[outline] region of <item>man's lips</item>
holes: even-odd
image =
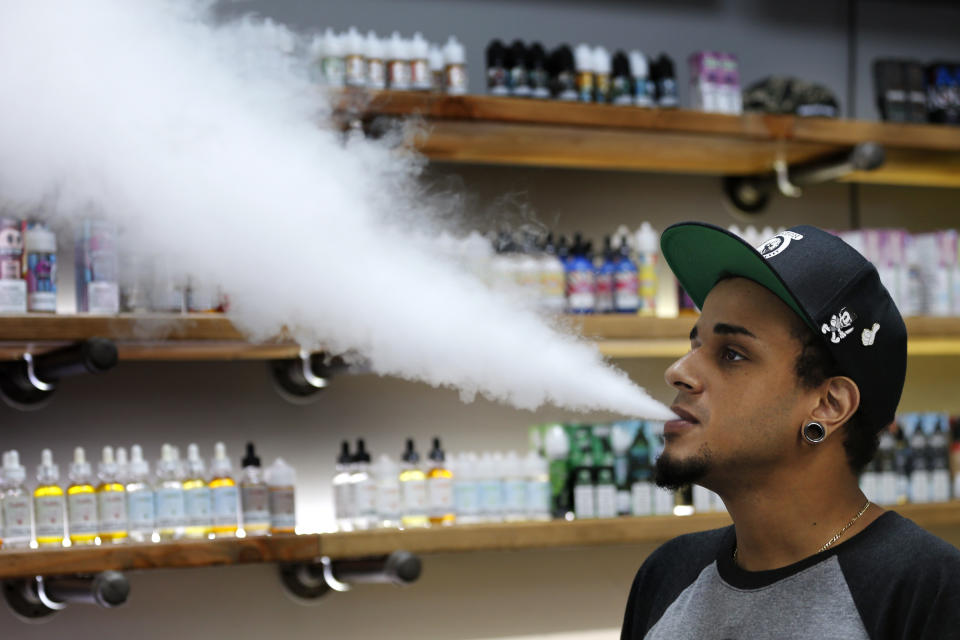
[[[678,405],[675,405],[670,408],[678,417],[678,419],[671,420],[665,423],[664,428],[664,433],[669,434],[680,433],[696,425],[700,424],[699,420],[691,413]]]

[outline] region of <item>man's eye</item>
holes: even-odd
[[[746,358],[741,354],[734,350],[729,348],[724,348],[723,350],[722,357],[724,360],[732,362],[743,360]]]

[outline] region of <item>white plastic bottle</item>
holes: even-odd
[[[629,55],[629,60],[634,83],[634,105],[640,107],[650,107],[654,106],[655,91],[654,84],[649,76],[649,65],[647,59],[641,51],[637,50],[632,50]]]
[[[399,467],[387,454],[382,454],[379,458],[374,471],[376,484],[376,495],[377,523],[379,528],[398,528],[401,523],[401,501],[399,477]]]
[[[466,65],[466,56],[464,47],[454,36],[450,36],[443,48],[444,66],[444,92],[450,95],[463,95],[467,93],[468,83]]]
[[[526,500],[527,484],[523,466],[516,452],[511,450],[507,452],[502,462],[501,469],[503,480],[503,512],[505,521],[513,522],[526,520],[527,514]]]
[[[432,85],[431,73],[429,63],[429,45],[420,32],[416,32],[411,40],[409,45],[411,72],[411,87],[415,90],[430,90]]]
[[[236,535],[239,523],[239,495],[237,486],[233,475],[231,462],[228,456],[223,442],[216,442],[214,449],[214,457],[211,463],[211,479],[209,483],[211,493],[212,531],[215,537],[230,537]]]
[[[457,523],[466,524],[476,523],[480,521],[480,510],[479,487],[477,479],[477,456],[471,452],[462,453],[456,458],[454,465],[456,470],[454,476],[454,500]]]
[[[29,546],[32,534],[31,502],[30,493],[24,488],[25,478],[25,469],[20,463],[18,450],[12,450],[4,454],[3,461],[3,498],[2,502],[3,518],[3,548],[25,548]]]
[[[594,101],[600,103],[610,103],[610,89],[612,65],[611,55],[605,47],[601,46],[597,46],[593,51],[594,85]]]
[[[341,36],[344,47],[345,61],[345,86],[364,88],[367,84],[366,60],[365,55],[366,44],[365,40],[355,27],[351,26],[347,32]]]
[[[591,48],[586,43],[580,43],[575,50],[575,56],[576,78],[579,101],[586,102],[592,102],[594,99],[594,91],[595,87],[594,78],[594,57]]]
[[[374,31],[369,31],[365,39],[364,47],[366,62],[366,85],[369,89],[378,90],[386,89],[386,58],[385,47],[382,40],[380,40]]]
[[[183,536],[185,521],[185,503],[182,479],[182,470],[177,449],[170,444],[164,443],[161,449],[161,458],[158,462],[156,471],[157,481],[157,487],[155,493],[155,509],[157,526],[159,537],[163,540],[177,539]]]
[[[387,84],[390,89],[397,90],[410,90],[410,78],[411,74],[408,41],[402,38],[399,32],[394,31],[387,43]]]
[[[269,491],[270,533],[274,535],[281,534],[292,534],[296,532],[296,523],[295,492],[296,474],[294,469],[282,459],[278,457],[265,473],[267,486]]]
[[[428,56],[431,80],[431,90],[435,92],[443,92],[444,88],[444,62],[443,51],[439,46],[431,44],[428,51]]]
[[[332,482],[333,488],[335,517],[338,530],[343,531],[349,531],[353,529],[354,509],[351,479],[353,461],[349,449],[349,442],[345,440],[341,442],[341,450],[336,462],[335,473]]]
[[[524,459],[523,463],[526,482],[526,516],[528,520],[546,521],[551,519],[551,511],[550,506],[551,490],[549,474],[549,461],[531,450]]]
[[[340,36],[334,33],[332,29],[327,28],[320,41],[320,49],[322,76],[323,82],[328,86],[335,88],[342,88],[345,84],[345,65],[344,44]]]
[[[131,540],[137,542],[149,542],[153,540],[156,528],[156,514],[155,495],[150,479],[149,463],[143,458],[142,447],[138,444],[131,446],[131,455],[126,482],[126,488],[128,523],[128,532]]]
[[[484,452],[481,456],[477,465],[477,471],[480,499],[480,514],[483,520],[489,522],[501,522],[503,518],[503,493],[501,474],[503,456],[498,452],[492,453]]]
[[[358,439],[356,452],[353,456],[352,470],[350,475],[351,499],[353,506],[353,528],[359,530],[365,530],[373,527],[377,519],[376,490],[375,481],[371,474],[371,456],[367,451],[364,439]]]
[[[617,516],[617,488],[615,482],[614,468],[607,466],[601,466],[596,471],[596,481],[595,506],[597,518],[612,518]]]

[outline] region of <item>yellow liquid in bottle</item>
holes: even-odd
[[[402,511],[404,514],[401,518],[401,525],[406,528],[423,527],[428,527],[430,522],[426,514],[427,509],[426,500],[426,488],[425,484],[426,476],[422,470],[414,468],[401,471],[399,478],[401,489]],[[404,483],[419,482],[422,488],[418,490],[424,493],[422,510],[422,514],[406,514],[407,507],[407,503],[404,497],[409,490]]]
[[[185,536],[193,538],[207,538],[213,527],[205,526],[193,526],[187,525],[184,530]],[[207,486],[202,479],[195,478],[186,480],[182,483],[186,502],[188,498],[189,491],[194,490],[201,489]],[[187,513],[187,519],[191,515]]]
[[[432,525],[452,525],[455,521],[455,514],[451,512],[440,515],[430,515],[429,520]],[[433,467],[427,474],[428,481],[435,478],[446,478],[452,482],[453,476],[452,472],[448,469],[439,467]]]
[[[218,524],[214,523],[211,530],[215,537],[228,537],[235,536],[238,528],[236,518],[232,524]],[[235,487],[237,483],[230,477],[218,477],[211,480],[208,486],[212,493],[216,488],[227,487]]]
[[[99,535],[101,542],[105,543],[110,542],[117,543],[125,541],[129,535],[125,527],[124,529],[112,531],[100,531]],[[119,492],[125,495],[122,497],[126,500],[124,484],[115,482],[101,484],[96,490],[101,493]]]
[[[82,484],[78,485],[72,485],[67,489],[68,511],[68,530],[70,527],[69,500],[70,496],[88,494],[95,495],[95,488],[90,484]],[[87,533],[77,534],[69,530],[69,538],[72,544],[83,545],[90,545],[95,543],[97,537],[97,533]]]
[[[64,493],[63,489],[57,485],[42,485],[35,488],[33,495],[35,500],[38,498],[58,497],[62,500]],[[39,546],[62,546],[64,537],[62,533],[59,535],[37,536],[36,540]],[[62,519],[63,515],[61,512],[61,532],[62,530]]]

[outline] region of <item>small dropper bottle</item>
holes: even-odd
[[[39,546],[62,546],[64,539],[64,526],[65,504],[64,490],[59,484],[59,466],[53,462],[51,449],[43,449],[41,453],[41,463],[37,468],[37,486],[34,491],[34,509],[36,525],[36,540]]]
[[[350,531],[353,527],[355,510],[351,482],[353,460],[349,450],[349,442],[345,440],[341,442],[341,449],[336,461],[335,474],[332,480],[334,499],[335,516],[338,530],[343,531]]]
[[[3,461],[3,481],[4,485],[3,504],[3,519],[4,523],[3,540],[3,547],[22,548],[28,547],[31,539],[32,529],[30,502],[30,494],[24,489],[25,475],[25,468],[20,464],[18,450],[11,450],[5,454]]]
[[[114,458],[114,449],[110,446],[105,446],[102,451],[102,457],[98,469],[100,483],[97,489],[97,497],[99,516],[99,536],[102,543],[110,542],[117,543],[125,542],[128,536],[128,526],[126,492],[124,485],[119,481],[117,464]]]
[[[242,471],[240,487],[240,494],[243,518],[243,529],[247,536],[267,535],[269,533],[270,521],[268,489],[263,476],[260,459],[255,453],[254,444],[249,441],[246,446],[246,453],[242,461]]]
[[[376,490],[373,478],[371,476],[371,457],[367,451],[364,439],[358,438],[356,444],[356,451],[352,458],[350,479],[351,489],[351,500],[353,507],[353,527],[358,530],[371,528],[376,519],[377,510],[376,505]]]
[[[209,535],[211,528],[211,499],[210,490],[206,482],[206,469],[204,461],[199,455],[199,450],[196,443],[190,443],[187,448],[186,475],[183,483],[186,521],[185,536],[192,538],[205,538]]]
[[[88,545],[95,544],[98,530],[97,500],[93,483],[92,467],[86,459],[85,452],[82,447],[76,447],[74,451],[74,459],[69,471],[69,478],[71,483],[67,490],[68,531],[71,545]]]
[[[265,472],[269,493],[269,506],[271,522],[270,534],[292,534],[296,532],[295,489],[296,474],[294,469],[281,458],[277,458],[271,466]]]
[[[450,525],[454,523],[455,517],[453,498],[453,474],[445,463],[445,454],[440,445],[440,439],[436,437],[432,441],[433,446],[429,454],[430,466],[427,475],[427,482],[429,509],[429,520],[432,525]]]
[[[142,447],[138,444],[134,444],[131,448],[131,459],[126,476],[128,531],[130,538],[137,542],[152,542],[156,527],[155,495],[150,479],[149,463],[143,458]]]
[[[185,504],[182,477],[182,471],[177,449],[170,444],[164,443],[161,450],[161,458],[157,465],[156,514],[157,526],[159,535],[162,540],[170,540],[182,537],[184,529],[185,511]]]
[[[238,528],[238,492],[232,473],[232,465],[226,453],[224,442],[216,442],[214,450],[214,456],[211,466],[212,477],[209,484],[211,495],[213,523],[212,531],[215,537],[230,537],[235,536]]]
[[[401,525],[405,528],[430,526],[427,511],[426,476],[419,466],[419,454],[415,451],[413,439],[407,439],[405,449],[402,455],[401,470],[399,474],[402,510]]]

